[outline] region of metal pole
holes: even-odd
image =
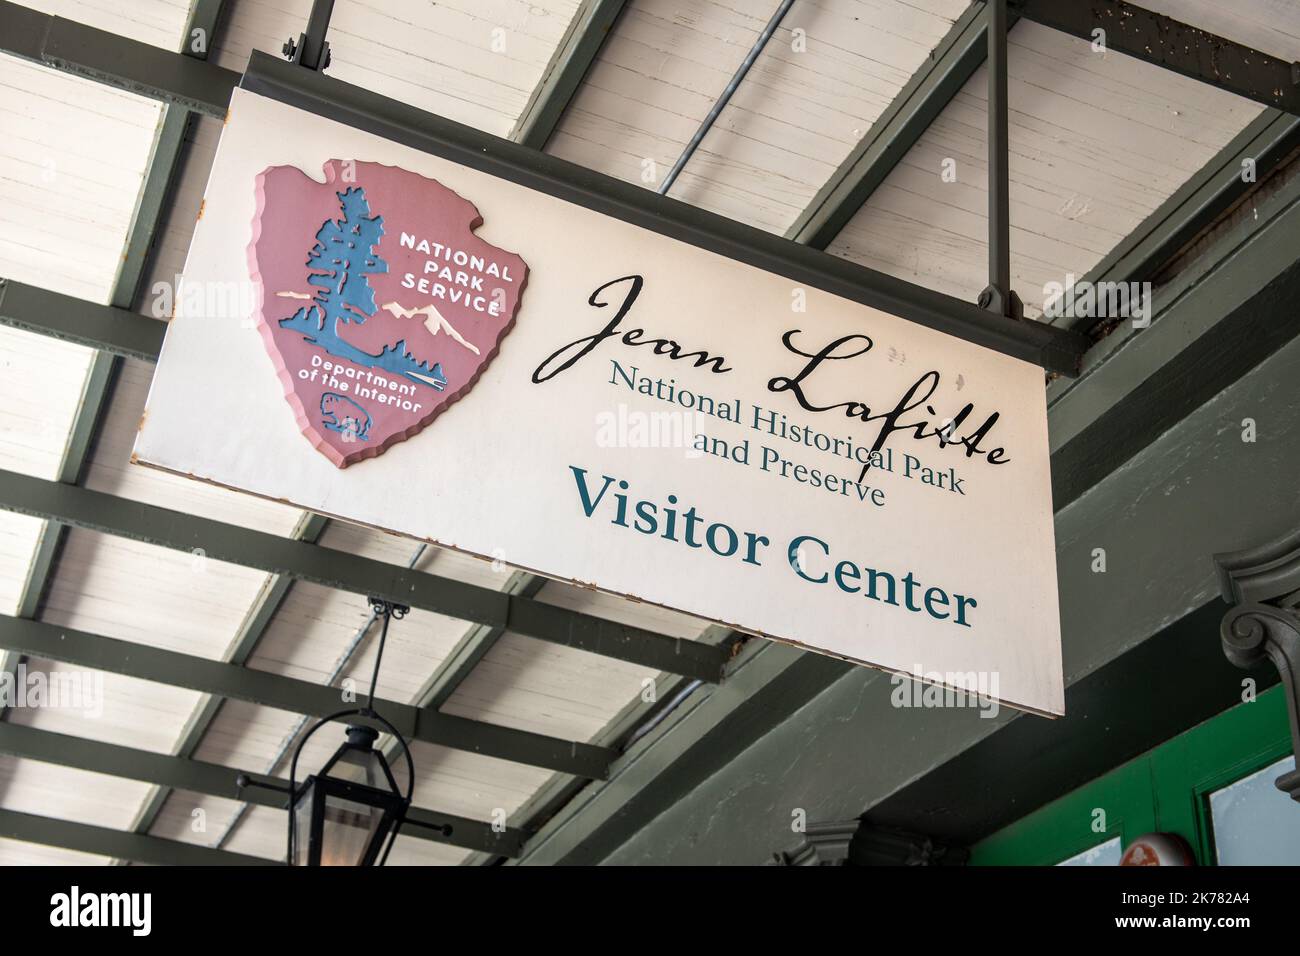
[[[1007,0],[988,0],[987,60],[988,76],[988,211],[989,284],[979,298],[979,305],[1002,316],[1019,319],[1023,317],[1023,306],[1011,287],[1009,189],[1009,136],[1007,56]]]
[[[685,166],[717,119],[792,5],[794,0],[783,1],[755,42],[724,90],[679,157],[658,190],[659,194],[666,195]]]
[[[1005,297],[1010,288],[1009,207],[1008,134],[1007,27],[1006,0],[989,0],[988,55],[988,106],[989,280],[990,285]]]
[[[284,43],[283,54],[293,62],[313,70],[321,71],[328,67],[330,60],[329,45],[325,38],[330,22],[335,0],[313,0],[306,32],[301,34],[296,42],[291,38]]]

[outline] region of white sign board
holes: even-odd
[[[839,657],[974,690],[1039,714],[1064,712],[1043,372],[1040,368],[527,188],[240,90],[233,98],[135,451],[141,463],[668,607]],[[248,289],[244,305],[233,306],[231,291]]]

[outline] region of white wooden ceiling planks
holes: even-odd
[[[11,57],[0,53],[0,166],[6,173],[0,180],[0,269],[5,277],[97,302],[107,303],[152,147],[161,109],[157,102]]]
[[[9,866],[88,866],[107,865],[111,862],[110,858],[88,853],[0,838],[0,862]]]
[[[150,830],[151,836],[204,846],[214,846],[224,829],[226,822],[233,818],[243,804],[239,801],[213,797],[184,790],[172,791],[164,802]],[[284,859],[287,836],[285,831],[286,819],[284,813],[277,813],[282,829],[274,852],[249,854],[270,859]]]
[[[671,191],[671,196],[773,232],[782,232],[793,222],[966,8],[966,0],[922,0],[916,4],[883,0],[803,0],[793,6]],[[625,180],[657,188],[776,9],[776,3],[705,0],[632,0],[561,122],[547,151]]]
[[[30,657],[26,662],[29,673],[36,671],[49,675],[65,674],[80,687],[79,696],[58,706],[14,708],[6,717],[6,721],[18,725],[159,753],[171,753],[199,695],[190,690]]]
[[[1144,0],[1141,5],[1151,10],[1177,19],[1269,55],[1294,62],[1300,60],[1300,5],[1293,0],[1235,0],[1231,4],[1219,0]]]
[[[264,574],[203,556],[74,528],[69,532],[57,573],[51,585],[41,618],[53,624],[214,660],[221,659],[261,586]]]
[[[199,215],[207,181],[223,125],[221,121],[210,117],[194,115],[187,131],[186,144],[173,186],[171,201],[163,212],[153,251],[142,281],[142,297],[139,312],[161,320],[169,319],[173,309],[173,295],[183,270],[195,224]]]
[[[249,667],[313,682],[345,687],[359,699],[369,691],[381,629],[378,619],[358,638],[371,613],[365,596],[298,582],[293,586],[249,662]],[[468,625],[462,621],[414,608],[405,618],[391,623],[376,694],[379,698],[413,703],[427,679],[452,651]],[[336,670],[339,677],[330,681]]]
[[[1259,105],[1116,52],[1096,53],[1089,43],[1023,20],[1009,34],[1011,280],[1030,317],[1042,315],[1045,284],[1084,274],[1260,113]],[[831,253],[972,302],[987,284],[987,72],[980,68],[829,247]],[[941,177],[946,159],[955,162],[955,182]]]
[[[149,791],[149,785],[124,778],[0,755],[0,793],[4,793],[4,809],[121,830],[129,827],[136,808]],[[0,863],[9,864],[10,860],[0,855]]]
[[[16,614],[22,600],[25,583],[45,523],[39,519],[0,510],[0,613]]]
[[[578,6],[577,0],[443,0],[437,3],[354,0],[336,5],[328,36],[332,54],[329,75],[404,102],[504,137],[523,108]],[[311,0],[240,0],[234,3],[221,35],[215,60],[219,65],[242,71],[253,48],[278,53],[287,37],[297,38],[306,26]]]

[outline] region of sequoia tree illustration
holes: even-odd
[[[300,332],[305,340],[332,355],[368,368],[375,368],[442,390],[447,382],[441,363],[420,362],[408,349],[404,338],[372,355],[342,338],[342,328],[351,324],[363,324],[378,311],[368,275],[386,273],[389,265],[376,251],[384,232],[382,216],[373,216],[363,188],[358,186],[337,193],[342,217],[325,221],[315,236],[316,241],[305,261],[311,272],[307,282],[318,288],[310,305],[302,307],[292,316],[278,321],[283,329]]]

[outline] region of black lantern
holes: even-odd
[[[372,616],[383,620],[367,706],[337,713],[318,721],[301,739],[292,758],[289,789],[288,864],[299,866],[370,866],[384,863],[411,803],[414,778],[413,762],[406,741],[393,725],[375,712],[373,705],[390,619],[403,618],[409,611],[409,607],[371,597]],[[309,739],[324,725],[353,716],[369,722],[347,725],[344,742],[320,771],[297,785],[297,763]],[[408,779],[404,794],[399,787],[386,756],[375,747],[379,735],[373,724],[382,725],[400,746],[407,765]]]
[[[287,793],[289,817],[287,863],[294,866],[362,866],[383,865],[411,806],[415,773],[409,747],[398,729],[374,710],[375,691],[390,620],[404,617],[410,608],[372,597],[372,620],[382,617],[382,628],[368,701],[364,707],[341,711],[321,719],[302,736],[294,752],[288,789],[240,775],[238,786],[260,786]],[[307,742],[322,726],[354,717],[346,724],[345,740],[321,769],[299,784],[297,775],[299,760]],[[401,749],[408,775],[405,791],[400,788],[386,755],[375,746],[380,735],[376,725],[391,735]],[[450,835],[451,827],[422,821],[418,825]]]
[[[414,773],[406,743],[394,727],[368,707],[334,714],[317,723],[302,739],[294,756],[290,779],[289,836],[288,860],[290,865],[325,866],[361,866],[382,865],[410,806]],[[323,725],[351,716],[367,718],[383,725],[401,744],[411,775],[404,793],[400,790],[385,755],[374,747],[379,733],[372,725],[348,724],[344,742],[320,771],[297,785],[297,761],[306,742]]]

